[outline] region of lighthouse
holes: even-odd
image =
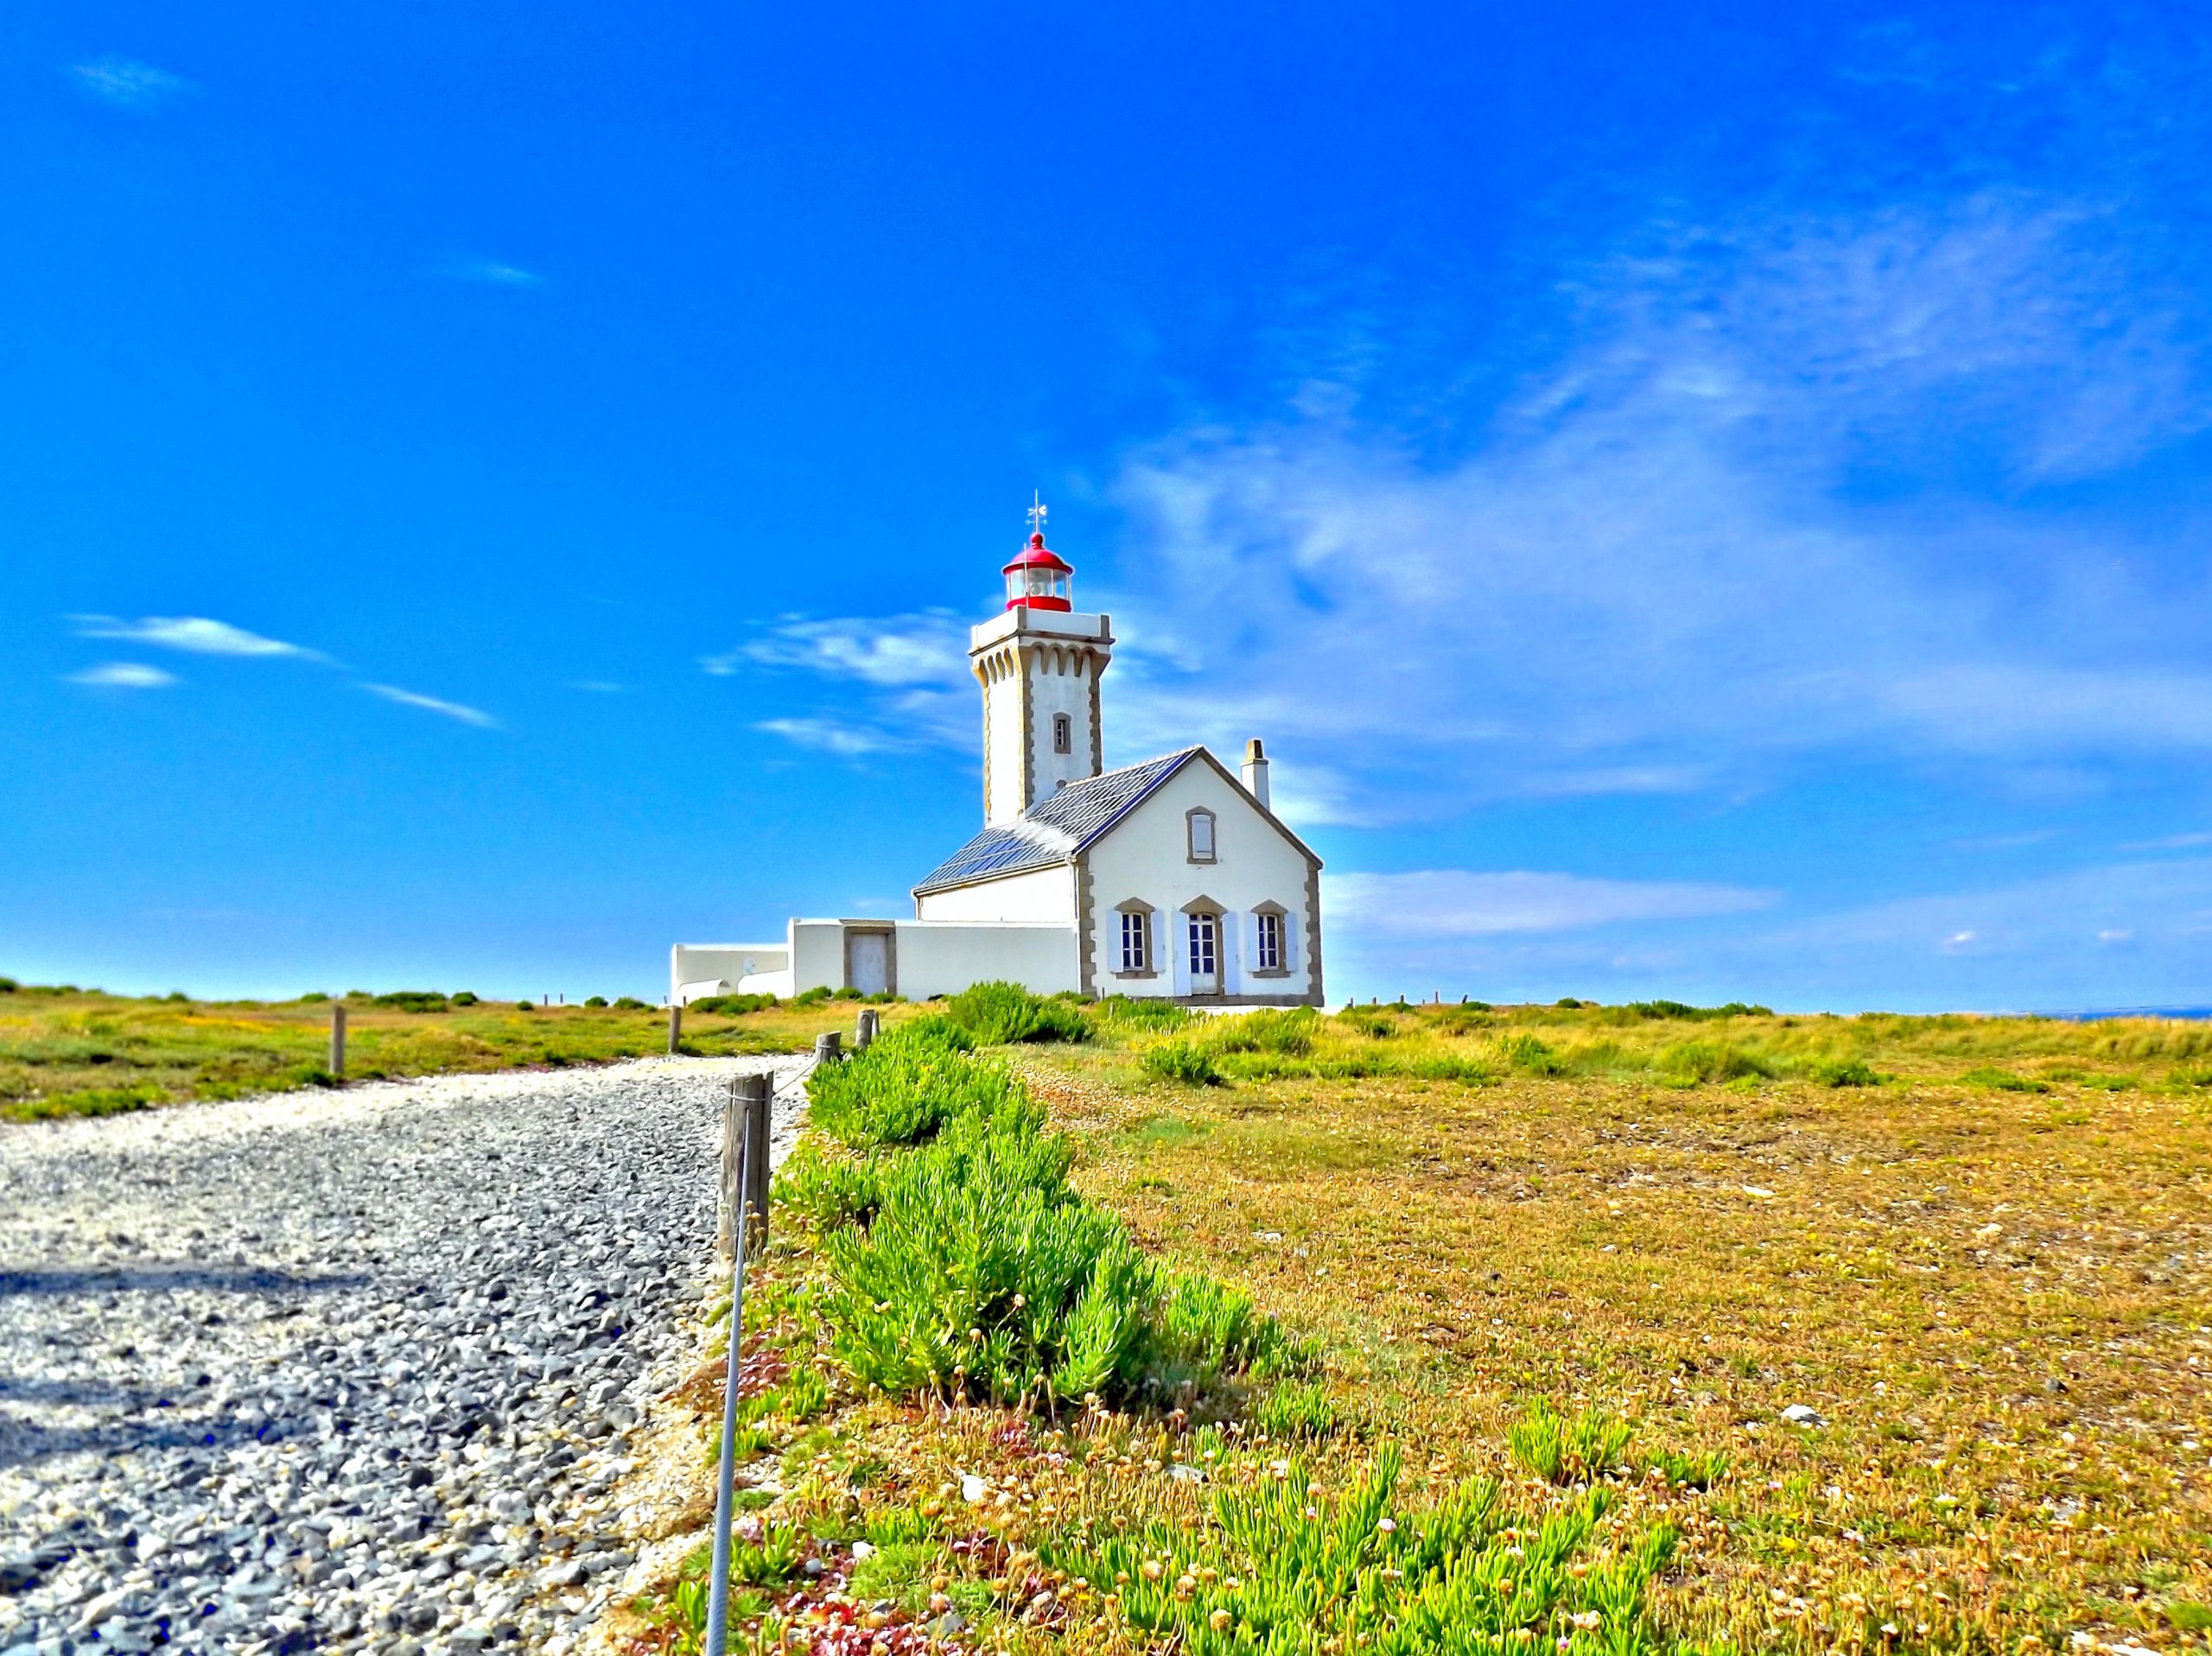
[[[1072,565],[1046,543],[1044,504],[1035,502],[1021,549],[1002,567],[1003,606],[972,630],[969,661],[983,701],[984,824],[913,886],[914,917],[791,918],[781,942],[676,946],[670,962],[672,1001],[732,991],[791,996],[828,986],[925,999],[988,980],[1017,981],[1039,994],[1122,995],[1213,1007],[1324,1005],[1319,858],[1274,809],[1268,752],[1256,737],[1248,743],[1240,774],[1198,744],[1108,771],[1103,767],[1100,686],[1115,644],[1109,616],[1076,609]]]
[[[1110,661],[1113,641],[1109,615],[1076,612],[1072,600],[1073,567],[1046,544],[1046,509],[1039,502],[1030,508],[1031,531],[1020,553],[1002,568],[1007,594],[1003,612],[971,630],[970,663],[983,695],[985,824],[1008,823],[1065,786],[1098,776],[1103,769],[1100,682]]]

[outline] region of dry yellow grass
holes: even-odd
[[[1380,1040],[1331,1018],[1300,1066],[1325,1068],[1368,1041],[1404,1068],[1446,1053],[1510,1077],[1481,1087],[1400,1076],[1256,1080],[1219,1089],[1144,1082],[1124,1053],[1027,1056],[1023,1067],[1085,1151],[1079,1182],[1166,1258],[1246,1287],[1292,1325],[1323,1335],[1339,1401],[1375,1431],[1435,1454],[1446,1476],[1503,1468],[1505,1426],[1533,1397],[1613,1408],[1637,1422],[1637,1470],[1659,1450],[1726,1450],[1732,1469],[1711,1495],[1644,1488],[1690,1537],[1665,1608],[1683,1635],[1757,1648],[1879,1642],[2011,1651],[2087,1630],[2164,1647],[2202,1646],[2196,1611],[2212,1590],[2212,1119],[2192,1071],[2204,1030],[2148,1023],[2088,1027],[2030,1020],[1738,1018],[1689,1025],[1573,1011],[1471,1020],[1442,1011],[1392,1014]],[[1697,1041],[1737,1044],[1777,1069],[1856,1056],[1902,1080],[1872,1088],[1750,1078],[1723,1085],[1660,1085],[1659,1055]],[[1513,1035],[1535,1034],[1580,1077],[1511,1075]],[[1996,1066],[2050,1090],[2016,1092],[1958,1078]],[[1802,1403],[1826,1424],[1791,1425],[1782,1411]]]
[[[118,1111],[323,1083],[332,1004],[323,1001],[211,1003],[113,996],[92,992],[22,989],[0,992],[0,1120]],[[347,1079],[355,1080],[524,1066],[600,1063],[665,1050],[665,1010],[572,1006],[522,1009],[513,1003],[480,1001],[441,1011],[411,1011],[348,998]],[[704,1055],[804,1050],[820,1032],[853,1028],[855,1007],[848,1001],[773,1007],[740,1017],[692,1012],[684,1022],[683,1051]],[[880,1007],[887,1023],[913,1014],[913,1007]]]

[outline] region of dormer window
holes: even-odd
[[[1217,860],[1216,835],[1216,821],[1213,812],[1199,807],[1186,813],[1188,860],[1193,863],[1211,863]]]
[[[1052,719],[1052,752],[1057,754],[1065,755],[1072,753],[1072,719],[1067,714],[1055,714]]]

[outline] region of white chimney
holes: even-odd
[[[1268,763],[1260,738],[1249,739],[1242,769],[1243,784],[1263,809],[1271,809],[1268,775]]]

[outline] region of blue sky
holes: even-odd
[[[1123,644],[1107,687],[1109,761],[1268,737],[1281,803],[1326,859],[1332,994],[1751,998],[1795,1007],[2079,1007],[2212,1001],[2212,619],[2205,606],[2212,448],[2212,32],[2191,7],[1154,7],[1091,9],[124,5],[19,8],[0,57],[0,972],[137,989],[259,993],[428,984],[502,993],[658,992],[669,942],[772,935],[788,913],[905,912],[905,888],[976,823],[978,716],[960,653],[1040,488],[1084,606],[1110,609]]]

